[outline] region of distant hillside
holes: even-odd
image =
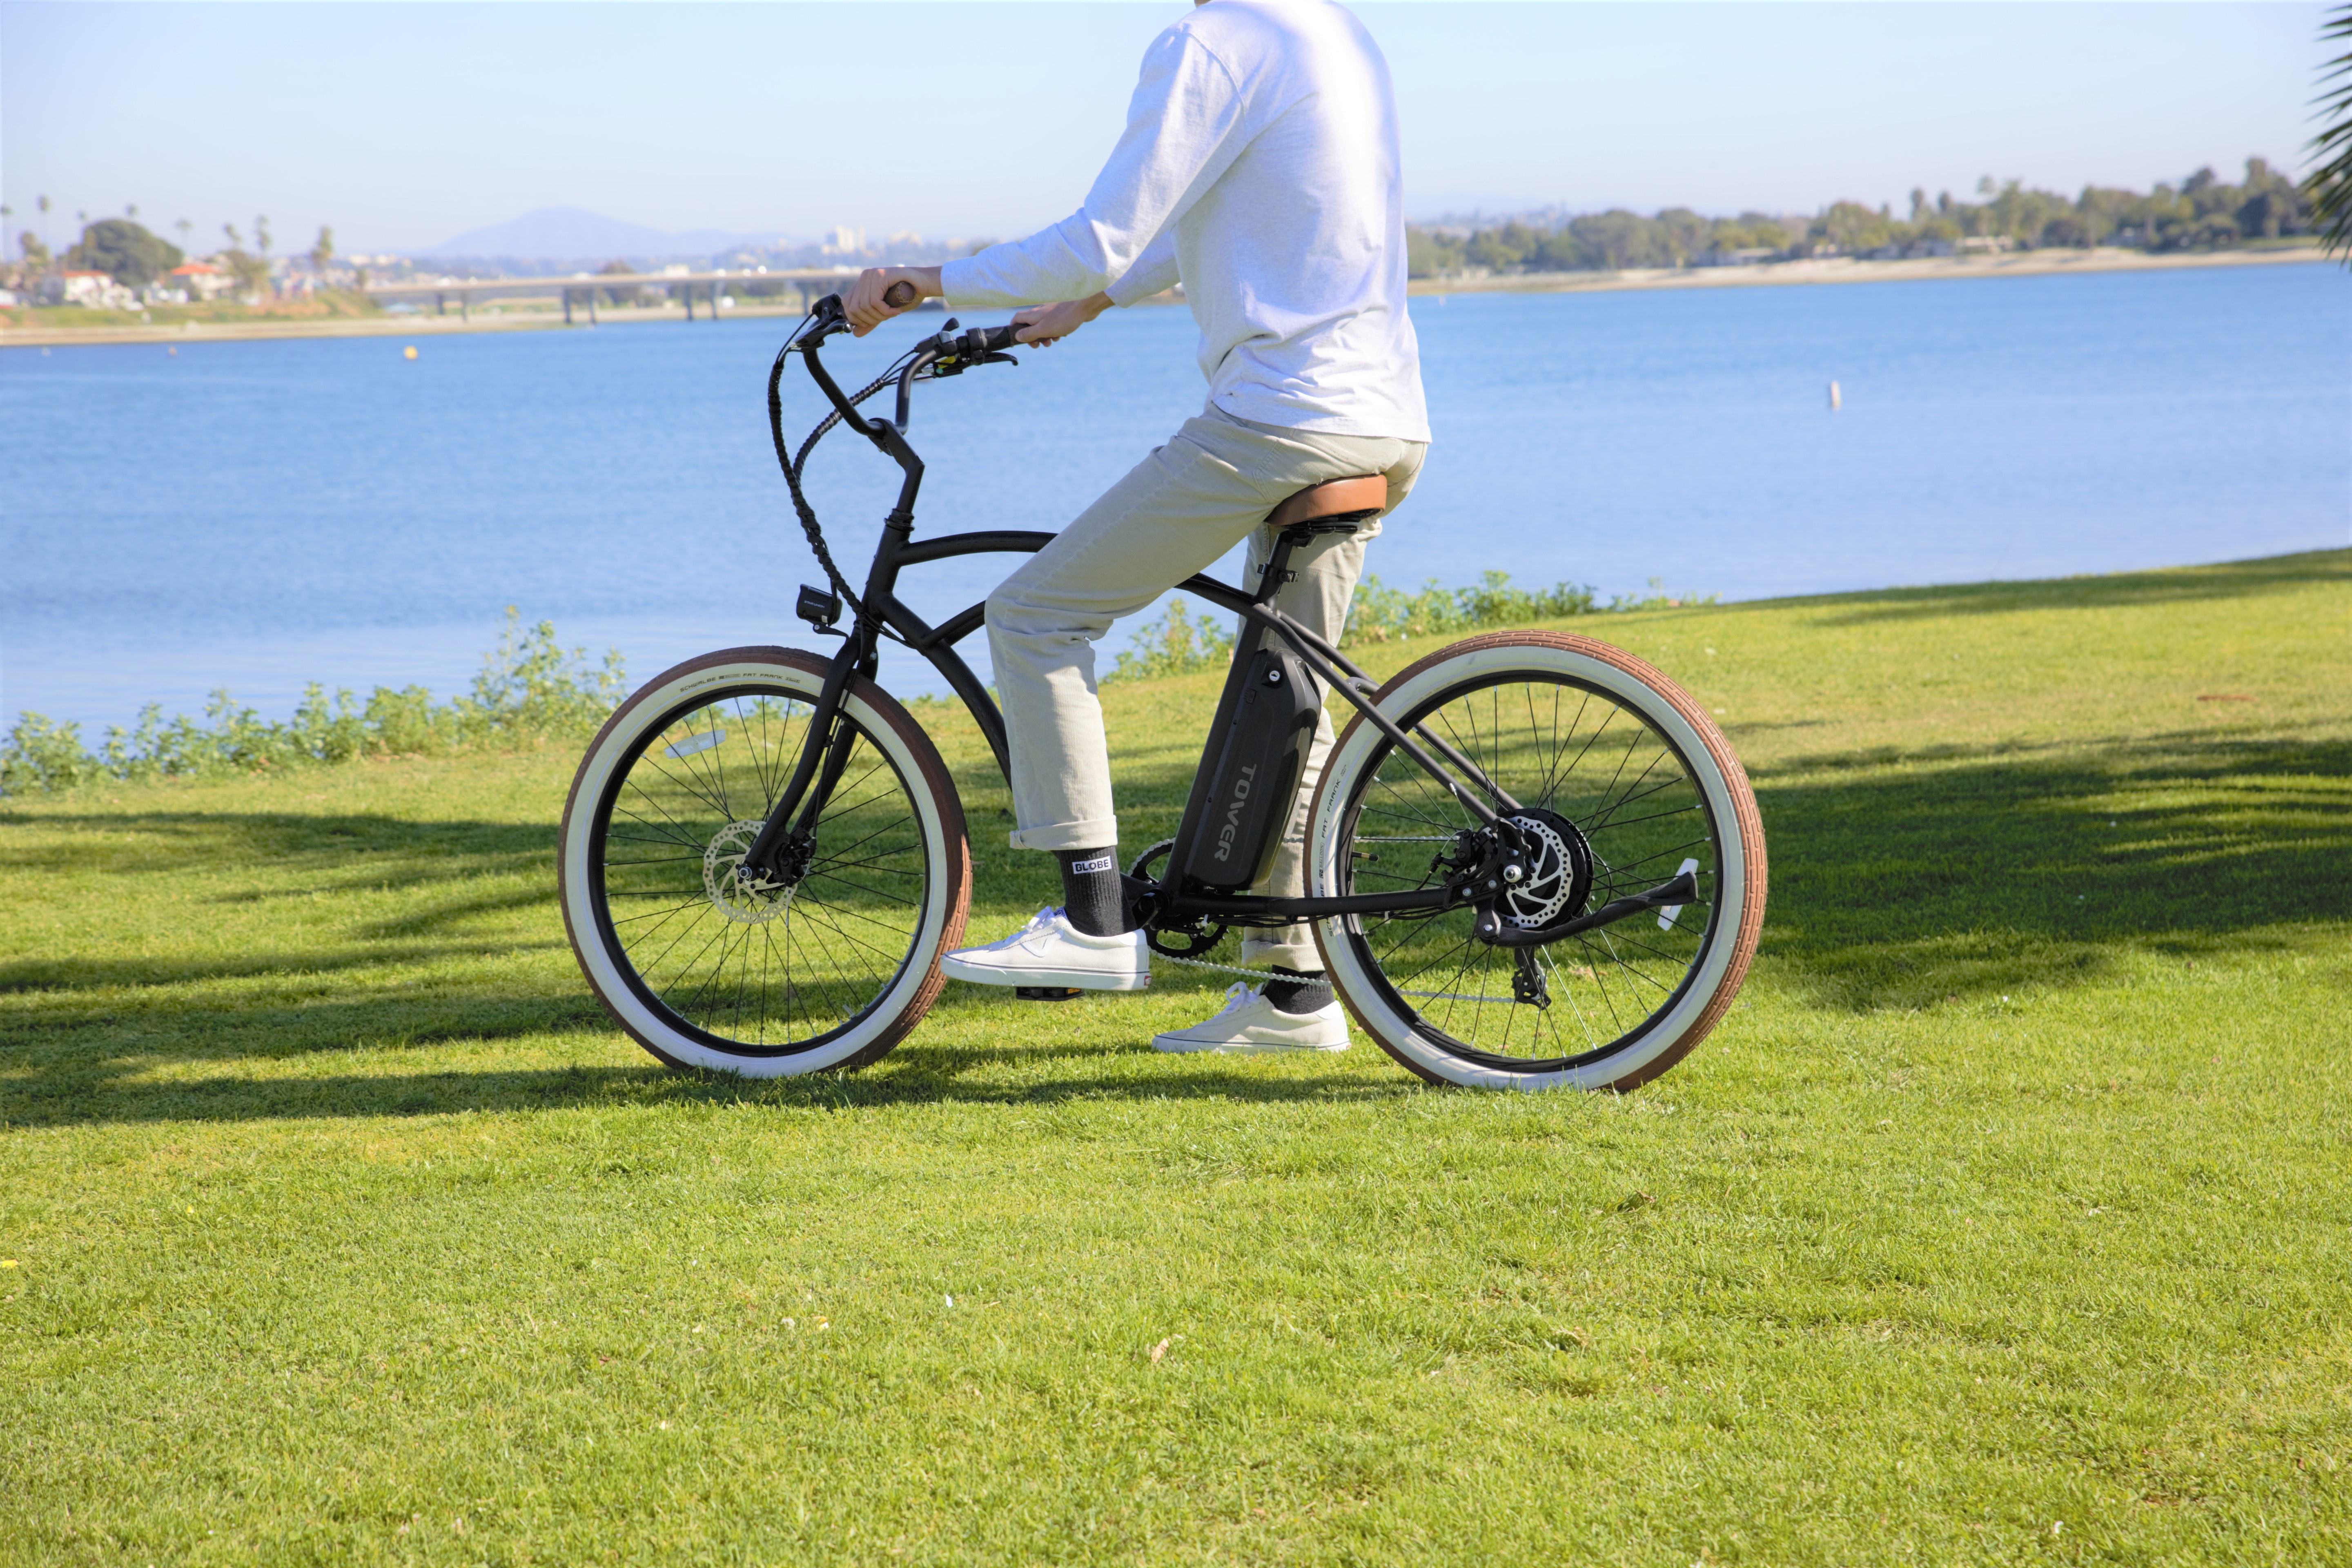
[[[667,233],[572,206],[536,210],[507,222],[463,234],[418,254],[429,258],[493,258],[548,261],[604,259],[625,257],[639,259],[700,257],[742,245],[772,246],[784,243],[772,234],[751,237],[714,230]]]

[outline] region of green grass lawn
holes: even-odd
[[[1629,1098],[1499,1097],[1425,1088],[1369,1046],[1308,1061],[1158,1057],[1148,1037],[1214,1006],[1218,979],[1171,969],[1145,994],[1040,1006],[960,985],[891,1058],[856,1076],[755,1084],[665,1073],[607,1025],[573,970],[553,900],[553,827],[574,758],[561,748],[0,801],[0,1559],[12,1563],[2347,1563],[2352,1541],[2352,551],[2171,573],[1791,601],[1576,620],[1664,667],[1722,714],[1763,802],[1774,875],[1761,958],[1724,1027],[1670,1076]],[[1171,829],[1217,682],[1208,676],[1108,689],[1129,850]],[[1053,894],[1052,860],[1005,850],[1006,795],[960,715],[925,708],[962,781],[981,866],[972,929],[993,937]],[[1374,650],[1386,671],[1426,644]]]

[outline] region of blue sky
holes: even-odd
[[[1181,5],[882,1],[862,4],[374,3],[131,5],[0,3],[0,193],[25,227],[38,193],[51,196],[50,238],[69,238],[77,209],[105,216],[131,204],[161,232],[184,216],[213,245],[222,222],[269,214],[279,249],[301,248],[328,222],[345,253],[421,247],[541,206],[576,205],[656,227],[814,237],[835,223],[959,237],[1021,233],[1072,209],[1117,131],[1142,46]],[[1580,3],[1379,0],[1358,6],[1392,61],[1405,127],[1409,205],[1415,214],[1551,204],[1811,211],[1841,196],[1902,205],[1912,186],[1965,194],[1986,174],[2072,191],[2086,182],[2142,186],[2210,163],[2231,174],[2249,153],[2301,169],[2324,7],[2309,5],[1941,3]]]

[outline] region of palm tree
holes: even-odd
[[[2324,90],[2316,105],[2328,122],[2308,149],[2323,161],[2304,184],[2315,222],[2327,254],[2347,253],[2347,266],[2352,266],[2352,51],[2331,59],[2319,79]],[[2352,43],[2352,3],[2338,6],[2320,33],[2322,40]]]

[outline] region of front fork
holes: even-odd
[[[740,863],[737,876],[756,891],[794,887],[805,872],[814,849],[815,823],[845,772],[856,735],[842,713],[847,684],[872,658],[872,634],[861,626],[840,648],[813,708],[808,733],[793,775],[770,808],[760,830]]]

